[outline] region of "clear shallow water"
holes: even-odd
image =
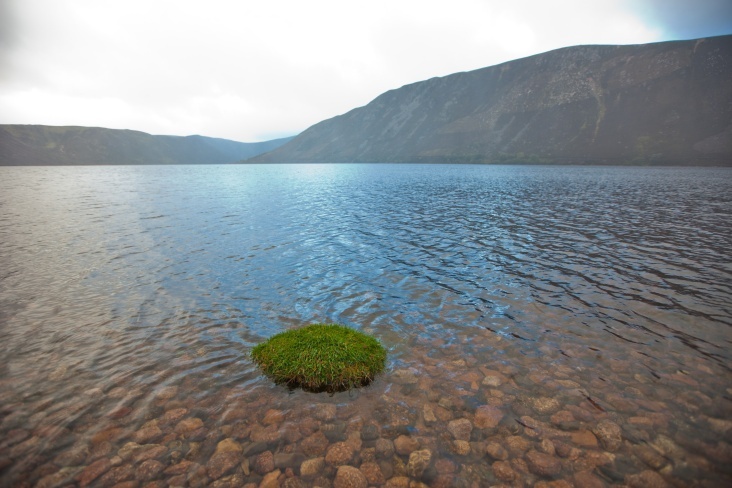
[[[111,486],[118,482],[202,485],[261,483],[272,470],[252,468],[268,452],[274,453],[283,485],[287,476],[308,486],[333,481],[337,468],[327,463],[314,478],[302,477],[301,461],[324,455],[332,444],[347,440],[354,450],[349,465],[376,464],[385,480],[409,474],[431,486],[482,486],[504,482],[530,486],[549,479],[643,485],[658,476],[675,485],[718,486],[732,481],[732,351],[732,173],[729,169],[363,165],[207,166],[0,168],[0,440],[0,480],[3,486],[60,486],[71,483]],[[332,396],[286,391],[262,377],[248,359],[249,348],[276,332],[316,321],[342,323],[376,335],[389,350],[388,371],[367,389]],[[413,439],[419,444],[394,456],[375,454],[374,428],[382,440]],[[217,468],[216,448],[224,439],[233,439],[239,449],[235,467]],[[421,476],[408,467],[410,450],[429,449],[430,465]],[[466,418],[473,427],[464,440],[451,423]],[[545,454],[558,464],[542,470],[534,453]],[[486,404],[496,408],[496,425],[481,416]],[[620,429],[619,442],[603,430],[609,421]]]

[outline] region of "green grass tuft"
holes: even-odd
[[[369,384],[385,367],[386,351],[376,339],[350,328],[334,324],[313,324],[303,328],[290,330],[273,336],[268,340],[254,347],[251,352],[251,356],[264,372],[278,384],[284,384],[292,388],[300,387],[307,391],[319,392],[324,391],[330,392],[341,391]]]

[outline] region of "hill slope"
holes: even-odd
[[[152,135],[138,131],[83,127],[63,127],[32,125],[0,125],[0,165],[77,165],[100,164],[221,164],[237,162],[276,148],[290,140],[291,138],[255,143],[244,143],[200,136],[177,137]]]
[[[460,162],[494,163],[511,162],[630,164],[732,164],[732,35],[705,39],[626,46],[580,46],[565,48],[473,71],[415,83],[382,94],[366,106],[316,124],[279,149],[254,158],[248,162]]]

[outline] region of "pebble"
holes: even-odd
[[[361,464],[360,468],[359,468],[366,478],[369,485],[383,485],[385,482],[385,478],[381,468],[378,463],[372,462],[366,462]]]
[[[395,452],[395,448],[394,444],[391,440],[383,438],[379,438],[375,444],[376,456],[380,458],[392,458]]]
[[[100,444],[101,443],[115,441],[120,437],[125,434],[125,430],[120,427],[116,427],[112,426],[101,430],[95,433],[90,440],[92,445]]]
[[[594,475],[591,471],[581,471],[574,474],[573,479],[574,484],[576,488],[605,488],[606,484],[598,477]]]
[[[174,429],[176,433],[184,435],[190,434],[203,427],[204,425],[202,420],[196,417],[189,417],[179,422]]]
[[[664,467],[667,463],[666,458],[659,453],[654,449],[645,445],[639,445],[634,448],[635,454],[647,465],[655,470],[659,470]]]
[[[504,443],[509,452],[515,455],[519,455],[531,448],[532,443],[527,439],[521,436],[509,436],[505,438]]]
[[[142,462],[137,468],[135,472],[135,476],[137,480],[142,481],[149,481],[154,479],[159,476],[162,471],[163,471],[165,466],[160,462],[153,459],[149,459],[149,460]]]
[[[275,469],[274,454],[270,451],[266,451],[261,453],[256,457],[253,468],[255,472],[261,475],[264,475],[274,470]]]
[[[432,407],[429,403],[425,403],[423,406],[423,418],[426,424],[427,423],[433,423],[437,421],[434,411]]]
[[[493,472],[494,476],[500,480],[509,482],[514,480],[517,476],[516,472],[512,468],[510,463],[506,461],[496,461],[491,465]]]
[[[273,409],[269,409],[265,414],[262,423],[265,425],[281,424],[284,420],[285,417],[283,412],[279,410]]]
[[[462,419],[453,420],[448,423],[447,429],[452,435],[456,440],[462,440],[466,441],[470,439],[470,435],[472,431],[473,427],[472,423],[466,418],[460,418]]]
[[[556,449],[554,444],[550,439],[546,438],[540,442],[539,446],[539,450],[544,453],[553,456],[556,454]]]
[[[542,415],[553,414],[561,409],[561,405],[559,401],[553,398],[547,397],[539,397],[533,399],[532,404],[533,410]]]
[[[482,381],[482,385],[492,387],[494,388],[500,386],[503,382],[502,378],[500,376],[494,375],[487,375]]]
[[[156,395],[156,400],[169,400],[173,398],[177,395],[178,391],[178,386],[169,386],[161,389]],[[111,392],[110,395],[111,397]]]
[[[454,440],[452,444],[453,450],[454,453],[460,456],[467,456],[471,451],[471,447],[469,442],[464,440]]]
[[[370,423],[363,426],[361,430],[361,439],[364,441],[374,441],[378,439],[380,435],[379,427],[374,424]]]
[[[395,451],[400,455],[404,456],[408,456],[412,452],[418,449],[420,445],[418,440],[412,437],[404,435],[400,435],[394,440],[393,445]],[[378,443],[377,443],[377,454],[379,450]]]
[[[160,419],[160,422],[164,424],[170,424],[178,422],[188,413],[188,409],[184,408],[177,408],[175,409],[167,410]]]
[[[550,477],[554,477],[560,473],[562,469],[562,463],[556,458],[547,454],[534,450],[529,450],[524,457],[529,469],[533,473],[541,476]]]
[[[410,479],[405,476],[396,476],[391,478],[386,482],[385,487],[388,488],[409,488],[410,484]]]
[[[414,370],[406,369],[400,369],[392,372],[392,378],[395,383],[400,384],[416,384],[419,380]]]
[[[279,488],[279,478],[281,474],[281,470],[275,470],[265,475],[259,485],[259,488]]]
[[[428,449],[424,449],[422,450],[414,451],[409,455],[409,459],[406,467],[406,471],[408,475],[414,478],[420,478],[429,466],[432,459],[432,452]]]
[[[310,456],[319,456],[324,455],[329,444],[328,440],[322,432],[318,431],[302,440],[300,446],[304,454]]]
[[[482,405],[476,410],[474,422],[476,427],[483,429],[486,428],[495,428],[500,423],[504,416],[503,412],[499,408],[489,405]]]
[[[210,478],[216,480],[222,477],[242,462],[242,449],[241,445],[232,439],[228,438],[219,442],[215,451],[206,465],[206,472]]]
[[[189,471],[194,464],[192,461],[187,460],[183,460],[183,461],[168,467],[164,470],[164,473],[170,475],[174,475],[172,476],[183,474]]]
[[[280,436],[279,426],[274,424],[265,427],[265,426],[258,424],[252,426],[250,433],[250,440],[257,442],[263,442],[270,443],[274,442],[278,440]]]
[[[594,448],[598,446],[598,441],[595,435],[591,432],[587,430],[580,430],[582,431],[572,432],[571,439],[572,443],[578,446]]]
[[[668,488],[668,485],[661,475],[654,471],[647,470],[637,474],[629,475],[625,477],[625,481],[628,486],[632,488]]]
[[[353,458],[354,454],[354,450],[352,446],[345,442],[337,442],[328,448],[325,458],[326,463],[332,466],[337,467],[349,463]]]
[[[73,477],[78,473],[79,469],[75,467],[65,467],[54,473],[42,477],[36,484],[34,488],[53,488],[71,484],[73,481]]]
[[[216,448],[215,453],[230,452],[242,452],[243,448],[238,442],[231,438],[226,438],[218,443]]]
[[[133,453],[133,458],[134,462],[139,463],[147,460],[159,458],[163,456],[168,452],[168,448],[165,446],[157,444],[147,444],[149,445],[140,446],[140,448]]]
[[[303,461],[300,467],[300,474],[303,478],[308,479],[312,479],[318,476],[323,470],[325,466],[325,461],[324,457],[318,457]]]
[[[368,488],[368,481],[365,475],[358,469],[351,466],[344,465],[339,467],[333,484],[334,488]]]
[[[492,459],[497,460],[504,461],[508,459],[509,455],[505,448],[500,444],[494,441],[487,443],[486,448],[486,452]]]
[[[331,421],[335,419],[337,410],[335,405],[331,404],[316,404],[314,407],[314,415],[316,419],[323,421]]]
[[[79,474],[77,478],[80,487],[84,487],[87,486],[99,477],[108,471],[112,467],[109,458],[102,458],[89,465]]]
[[[54,460],[54,463],[60,466],[77,466],[82,465],[90,453],[89,446],[86,444],[78,444],[73,446],[69,449],[61,452]]]
[[[620,427],[615,423],[609,420],[602,420],[592,430],[599,440],[605,450],[612,452],[617,450],[622,445],[622,432]]]
[[[275,468],[284,469],[290,468],[294,468],[298,466],[305,460],[305,456],[301,452],[287,453],[281,453],[274,454],[274,464]]]

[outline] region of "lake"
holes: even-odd
[[[478,487],[503,484],[519,486],[732,486],[732,168],[682,168],[415,165],[236,165],[212,166],[0,167],[0,486],[284,486],[378,486]],[[332,395],[309,393],[273,385],[248,358],[251,348],[275,333],[314,322],[340,323],[376,336],[388,350],[387,369],[368,387]]]

